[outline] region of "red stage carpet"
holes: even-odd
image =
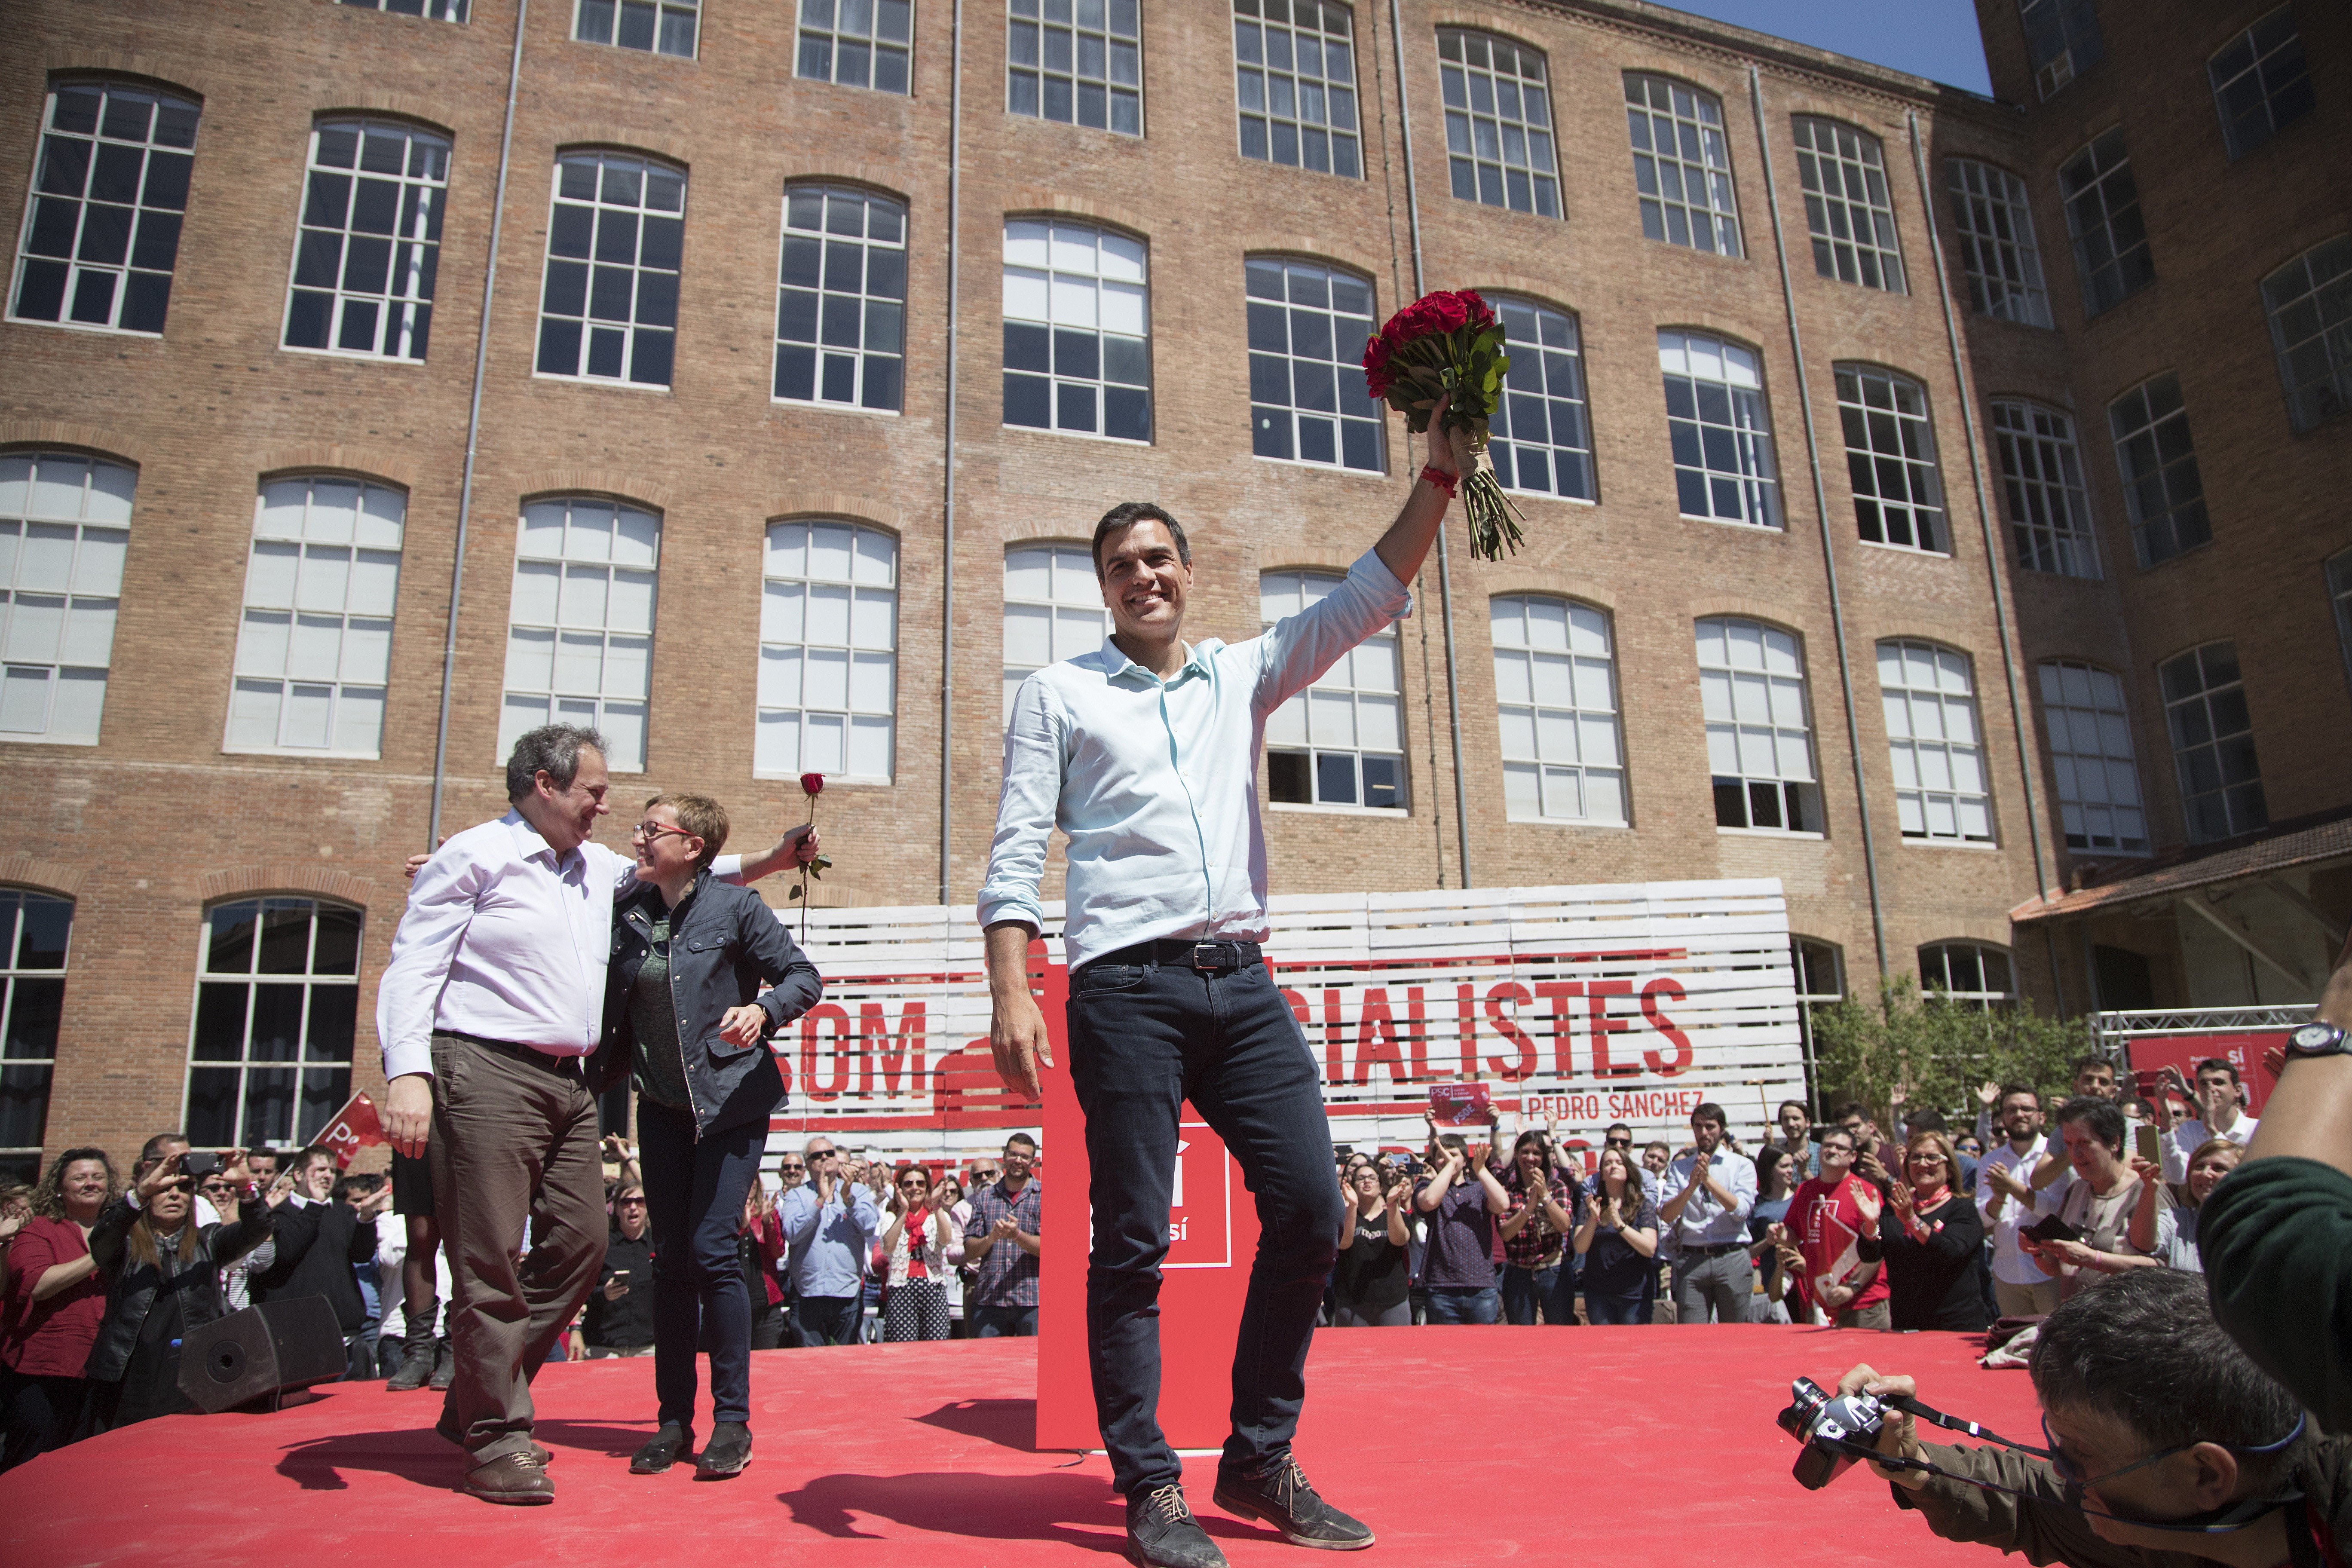
[[[343,1385],[274,1415],[172,1416],[47,1456],[0,1478],[0,1560],[14,1568],[174,1563],[381,1563],[432,1568],[514,1568],[518,1564],[675,1568],[961,1568],[1118,1563],[1123,1517],[1102,1458],[1032,1451],[1033,1344],[1003,1341],[765,1352],[753,1357],[755,1463],[735,1481],[697,1484],[684,1467],[660,1478],[629,1477],[625,1458],[653,1430],[650,1359],[551,1365],[539,1379],[540,1439],[557,1453],[553,1506],[499,1509],[456,1493],[462,1456],[430,1431],[439,1396],[388,1394],[382,1384]],[[1699,1330],[1450,1328],[1326,1332],[1317,1338],[1298,1455],[1319,1487],[1381,1532],[1372,1560],[1423,1565],[1597,1563],[1619,1565],[1727,1563],[1899,1552],[1909,1563],[1984,1563],[1984,1550],[1943,1544],[1891,1504],[1885,1485],[1857,1470],[1815,1494],[1788,1479],[1795,1447],[1771,1421],[1799,1373],[1826,1384],[1854,1361],[1918,1375],[1928,1401],[2019,1437],[2035,1431],[2026,1374],[1977,1371],[1961,1337],[1742,1327]],[[1236,1568],[1310,1561],[1260,1527],[1226,1519],[1209,1505],[1213,1459],[1189,1462],[1191,1496]]]

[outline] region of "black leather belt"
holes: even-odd
[[[1735,1241],[1721,1244],[1686,1245],[1681,1248],[1683,1257],[1714,1257],[1727,1255],[1735,1251],[1745,1251],[1750,1244]]]
[[[574,1054],[558,1056],[534,1047],[481,1037],[457,1031],[445,1029],[437,1032],[477,1047],[493,1052],[565,1077],[583,1079],[586,1056]]]
[[[1178,965],[1205,971],[1234,970],[1261,963],[1261,947],[1255,942],[1196,941],[1182,939],[1161,939],[1137,943],[1094,959],[1081,968],[1090,968],[1096,963],[1115,963],[1150,966]]]

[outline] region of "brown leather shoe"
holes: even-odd
[[[542,1465],[530,1453],[509,1453],[479,1465],[467,1473],[462,1489],[467,1494],[488,1502],[519,1505],[551,1503],[555,1489]]]
[[[531,1450],[534,1460],[542,1468],[551,1465],[555,1457],[551,1450],[543,1446],[534,1443]]]

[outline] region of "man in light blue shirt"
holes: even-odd
[[[809,1181],[783,1192],[778,1205],[779,1219],[791,1249],[791,1269],[794,1290],[793,1323],[802,1345],[839,1344],[854,1342],[862,1321],[862,1294],[866,1261],[882,1227],[879,1212],[866,1184],[844,1173],[839,1154],[828,1138],[810,1139],[804,1153]]]
[[[1183,529],[1159,506],[1126,502],[1096,525],[1092,554],[1115,630],[1100,649],[1030,675],[1013,700],[996,837],[978,911],[987,937],[995,1062],[1006,1087],[1037,1096],[1039,1062],[1053,1066],[1044,1019],[1027,986],[1027,947],[1045,924],[1037,888],[1054,828],[1067,834],[1066,922],[1070,1073],[1087,1126],[1093,1213],[1087,1331],[1098,1421],[1128,1509],[1128,1560],[1142,1568],[1223,1568],[1225,1560],[1185,1504],[1180,1463],[1155,1418],[1160,1371],[1157,1308],[1182,1105],[1188,1099],[1239,1161],[1256,1200],[1262,1233],[1236,1339],[1233,1413],[1213,1497],[1220,1509],[1271,1522],[1292,1542],[1341,1551],[1371,1545],[1371,1531],[1320,1500],[1291,1456],[1314,1318],[1337,1250],[1340,1209],[1317,1066],[1257,948],[1270,933],[1255,766],[1269,716],[1358,645],[1401,616],[1464,465],[1443,435],[1444,402],[1432,412],[1429,461],[1391,527],[1324,599],[1240,645],[1181,638],[1193,565]]]
[[[1722,1144],[1727,1117],[1721,1106],[1706,1101],[1695,1108],[1691,1119],[1695,1144],[1672,1163],[1661,1185],[1660,1216],[1679,1245],[1673,1272],[1677,1324],[1705,1324],[1711,1320],[1730,1324],[1748,1321],[1754,1280],[1748,1222],[1757,1201],[1758,1184],[1754,1163]]]

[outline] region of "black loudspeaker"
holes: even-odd
[[[181,1390],[205,1413],[216,1413],[257,1400],[274,1400],[284,1394],[341,1378],[347,1369],[344,1339],[333,1305],[316,1296],[272,1301],[247,1308],[185,1333],[182,1343],[179,1379]]]

